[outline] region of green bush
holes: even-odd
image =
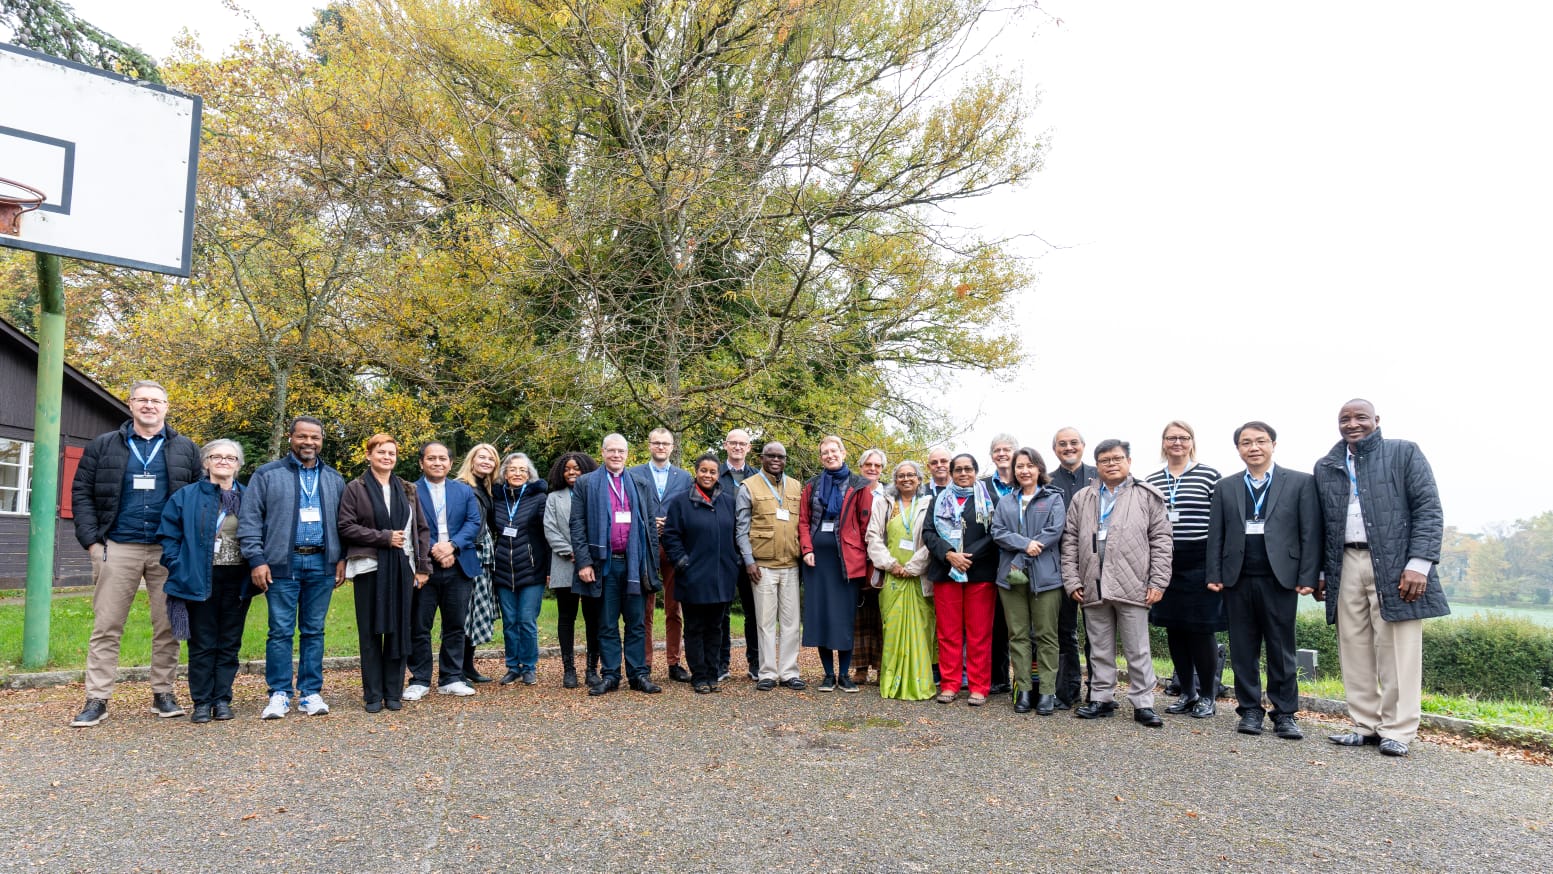
[[[1423,691],[1444,695],[1461,695],[1487,699],[1546,702],[1545,688],[1553,687],[1553,629],[1527,620],[1487,616],[1427,621],[1424,626],[1423,649]],[[1317,650],[1320,675],[1333,678],[1341,674],[1335,627],[1328,625],[1320,614],[1301,612],[1296,621],[1296,647]]]

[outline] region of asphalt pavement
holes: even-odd
[[[106,722],[93,730],[66,727],[83,700],[80,686],[0,692],[0,841],[0,869],[62,871],[964,871],[1545,871],[1553,869],[1553,768],[1421,741],[1403,761],[1325,743],[1324,734],[1344,725],[1305,719],[1306,741],[1237,735],[1230,706],[1212,721],[1170,716],[1161,731],[1135,725],[1125,705],[1116,719],[1016,716],[1005,699],[981,708],[881,700],[874,685],[857,694],[757,690],[741,673],[712,696],[664,680],[661,652],[656,673],[667,689],[657,696],[623,690],[597,699],[561,687],[558,662],[543,659],[538,687],[484,685],[472,699],[433,695],[396,713],[366,714],[356,673],[332,670],[325,679],[330,715],[262,722],[263,678],[239,677],[235,721],[202,725],[151,716],[145,684],[120,684]],[[805,659],[805,676],[818,679],[817,665]]]

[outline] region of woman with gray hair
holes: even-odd
[[[164,506],[157,535],[162,551],[161,563],[169,570],[164,589],[175,636],[187,640],[189,689],[195,706],[190,722],[199,723],[232,719],[232,685],[239,666],[238,656],[252,591],[247,587],[248,571],[237,544],[236,530],[243,487],[235,479],[245,460],[242,447],[230,439],[217,439],[205,444],[199,452],[206,478],[177,490]]]
[[[880,594],[883,583],[882,573],[876,568],[870,579],[870,585],[861,588],[854,624],[854,640],[853,661],[855,673],[854,682],[860,685],[868,682],[871,668],[877,677],[882,668],[883,624],[881,613]],[[881,480],[888,461],[883,449],[871,448],[861,453],[858,472],[870,483],[876,505],[885,496],[888,485]]]
[[[932,591],[920,576],[927,566],[928,552],[921,541],[924,523],[930,522],[931,494],[925,493],[923,468],[909,459],[895,466],[892,486],[874,503],[865,537],[869,557],[882,580],[877,596],[882,617],[883,635],[879,683],[881,697],[919,701],[933,697],[938,692],[931,672],[935,656],[933,609],[927,599]]]
[[[539,477],[531,460],[524,453],[510,453],[502,461],[498,483],[493,492],[490,524],[495,550],[492,578],[501,611],[507,672],[500,682],[505,686],[517,681],[530,686],[537,684],[538,632],[537,621],[549,572],[550,556],[543,528],[544,512],[548,487],[546,481]]]

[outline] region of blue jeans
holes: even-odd
[[[537,619],[540,611],[545,589],[543,585],[536,584],[513,589],[502,586],[496,586],[502,620],[506,666],[509,671],[521,673],[536,668],[539,653]]]
[[[266,680],[270,692],[293,692],[292,655],[293,637],[300,628],[299,658],[297,663],[295,691],[302,697],[321,692],[325,621],[335,584],[334,567],[326,565],[324,554],[292,555],[290,578],[273,579],[267,591],[269,629],[266,648]]]
[[[649,676],[650,667],[645,660],[645,606],[643,594],[626,594],[626,564],[624,559],[611,558],[603,570],[604,576],[601,602],[599,635],[601,655],[601,675],[620,680],[622,656],[621,618],[625,621],[624,644],[624,659],[628,678],[634,679]],[[599,565],[594,564],[595,571],[599,571]]]

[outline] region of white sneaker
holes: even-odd
[[[430,691],[426,685],[414,684],[408,687],[403,691],[402,700],[409,701],[417,701]]]
[[[267,720],[284,718],[290,710],[290,696],[287,692],[278,691],[271,694],[269,702],[261,714],[261,718]]]
[[[316,693],[303,697],[299,703],[299,709],[305,714],[310,716],[325,715],[329,712],[329,708],[320,695]]]
[[[439,694],[458,696],[472,696],[476,694],[476,691],[464,681],[457,681],[437,687]]]

